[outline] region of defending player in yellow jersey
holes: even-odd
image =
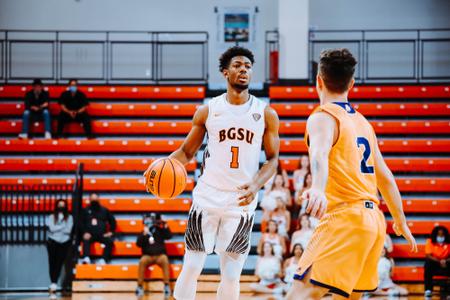
[[[293,285],[287,296],[289,300],[300,299],[304,300],[320,299],[328,292],[334,293],[333,299],[360,299],[363,292],[376,290],[378,284],[377,265],[383,246],[386,232],[384,216],[378,207],[377,189],[379,190],[387,204],[395,222],[394,226],[395,234],[405,236],[411,247],[411,251],[417,251],[417,245],[407,225],[402,206],[401,197],[393,176],[385,163],[378,147],[374,131],[369,122],[348,103],[348,92],[353,86],[356,61],[352,54],[346,49],[334,49],[321,52],[316,88],[320,99],[320,106],[309,116],[305,137],[309,150],[312,178],[312,187],[301,196],[308,201],[306,212],[321,219],[300,261]]]

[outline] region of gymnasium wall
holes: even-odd
[[[279,12],[279,1],[271,0],[193,0],[187,1],[167,0],[163,1],[149,0],[134,0],[130,1],[112,0],[0,0],[0,29],[95,30],[149,30],[153,31],[190,30],[209,31],[209,73],[212,86],[223,84],[223,80],[217,69],[217,57],[231,44],[221,41],[222,34],[219,13],[228,8],[250,8],[253,12],[255,37],[253,41],[243,45],[254,49],[257,60],[254,71],[254,82],[263,82],[265,63],[264,59],[265,46],[264,41],[265,31],[288,26],[290,21],[298,24],[298,18],[284,17],[280,21]],[[450,0],[380,0],[376,1],[366,0],[309,0],[309,28],[322,30],[327,29],[409,29],[450,28],[450,19],[447,14],[450,9]],[[409,55],[411,48],[404,48],[402,43],[399,47],[399,56]],[[398,66],[399,76],[410,73],[409,66]],[[375,70],[374,75],[383,74],[384,66],[375,60],[374,66],[381,66],[381,70]],[[446,53],[448,45],[444,45],[443,49],[431,50],[433,54]],[[305,68],[304,58],[296,64],[293,58],[289,58],[291,63]],[[430,70],[432,74],[441,74],[441,70]],[[296,72],[305,76],[307,70]],[[382,48],[379,55],[384,55]],[[299,12],[299,17],[303,14]]]

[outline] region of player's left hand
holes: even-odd
[[[242,195],[239,197],[238,202],[239,206],[245,206],[251,203],[255,198],[255,197],[259,190],[257,187],[252,184],[245,184],[243,185],[238,187],[238,189]]]
[[[324,192],[320,190],[312,188],[309,189],[305,191],[304,191],[302,195],[302,199],[307,201],[306,213],[315,218],[320,219],[325,215],[327,208],[327,201],[326,196]]]

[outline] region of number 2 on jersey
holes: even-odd
[[[239,147],[232,146],[231,148],[232,158],[230,164],[230,168],[234,168],[235,169],[239,168]]]
[[[357,143],[358,147],[363,146],[364,146],[363,158],[362,159],[360,163],[360,168],[362,173],[369,174],[373,174],[374,172],[374,168],[373,166],[369,166],[367,165],[367,161],[369,158],[371,154],[371,150],[369,142],[365,137],[358,137],[357,139]]]

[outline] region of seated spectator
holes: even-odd
[[[297,244],[301,244],[304,250],[307,246],[312,236],[313,232],[313,230],[311,226],[310,218],[308,215],[304,214],[299,216],[300,222],[298,230],[297,230],[292,234],[291,243],[291,253],[293,249],[293,245]]]
[[[308,155],[302,155],[300,159],[298,169],[295,170],[293,174],[293,182],[296,195],[297,199],[299,192],[301,196],[301,191],[304,186],[305,178],[306,174],[310,173],[310,166],[309,159]]]
[[[288,174],[286,170],[282,168],[282,165],[280,160],[278,160],[277,171],[265,184],[264,187],[264,191],[269,190],[270,190],[272,186],[275,179],[276,175],[281,175],[283,179],[283,184],[285,188],[289,189],[289,179]]]
[[[425,297],[431,297],[433,289],[433,276],[437,275],[446,276],[450,276],[450,255],[449,248],[450,238],[449,233],[446,227],[440,226],[436,226],[433,230],[431,234],[431,238],[427,239],[426,243],[425,252],[426,256],[424,269]]]
[[[92,194],[90,197],[90,205],[83,210],[80,224],[83,241],[83,263],[90,264],[90,252],[91,244],[95,242],[99,242],[105,245],[103,256],[98,262],[98,264],[103,265],[110,261],[113,244],[113,234],[116,228],[116,220],[109,210],[101,205],[96,194]]]
[[[71,122],[81,122],[88,138],[93,138],[91,126],[91,120],[87,110],[89,103],[87,99],[85,94],[79,90],[77,86],[79,82],[75,79],[71,79],[69,82],[69,90],[62,93],[60,97],[59,103],[61,107],[61,111],[58,117],[57,136],[61,137],[65,124]]]
[[[382,252],[378,265],[378,272],[379,280],[378,287],[377,291],[375,291],[374,295],[383,296],[408,296],[408,290],[394,283],[391,278],[393,274],[394,263],[393,259],[388,257],[386,246]]]
[[[304,250],[301,244],[293,244],[291,254],[289,258],[285,260],[283,267],[285,276],[283,281],[287,284],[286,289],[286,291],[288,291],[293,282],[294,278],[294,274],[295,275],[298,268],[298,263],[302,255]]]
[[[258,277],[259,281],[258,283],[254,283],[250,285],[250,289],[256,293],[279,294],[283,294],[283,285],[281,281],[282,275],[281,261],[274,253],[274,249],[272,244],[268,242],[264,242],[262,246],[262,250],[257,260],[255,270],[255,275]]]
[[[278,233],[285,238],[289,239],[288,233],[290,229],[291,217],[291,216],[289,211],[287,211],[286,206],[284,202],[281,197],[277,197],[276,200],[277,206],[275,210],[269,214],[269,219],[267,220],[273,220],[277,223],[278,227]]]
[[[265,212],[269,213],[277,208],[276,198],[280,197],[288,208],[292,206],[292,199],[291,194],[289,189],[284,186],[283,176],[279,174],[275,176],[275,179],[270,190],[266,190],[264,193],[263,198],[260,205]]]
[[[261,255],[264,242],[265,243],[270,243],[273,247],[276,258],[277,257],[281,259],[284,254],[285,254],[286,250],[286,244],[285,240],[282,236],[278,234],[278,224],[273,220],[269,220],[267,228],[266,233],[263,233],[258,244],[257,248],[257,252]]]
[[[49,292],[52,294],[56,292],[58,279],[60,275],[62,267],[69,251],[71,244],[71,234],[73,226],[73,221],[72,217],[68,212],[67,201],[60,199],[58,199],[55,204],[53,213],[46,218],[46,226],[48,227],[47,238],[47,246],[49,265],[49,270],[51,282],[49,288]]]
[[[25,110],[23,116],[22,131],[19,135],[19,139],[27,139],[29,136],[29,131],[30,123],[32,124],[38,120],[44,119],[45,133],[45,139],[51,139],[51,117],[49,111],[49,93],[43,90],[43,82],[39,79],[35,79],[32,84],[32,90],[27,92],[25,96]]]
[[[170,274],[169,270],[170,266],[168,257],[166,253],[165,240],[170,239],[172,235],[167,223],[162,220],[160,213],[151,213],[151,214],[144,216],[143,222],[144,226],[143,233],[138,236],[136,243],[137,246],[142,249],[142,257],[140,258],[138,270],[138,285],[136,291],[137,296],[141,296],[145,293],[143,287],[145,271],[149,265],[155,264],[161,267],[163,273],[164,289],[164,293],[167,298],[171,295],[170,280]]]

